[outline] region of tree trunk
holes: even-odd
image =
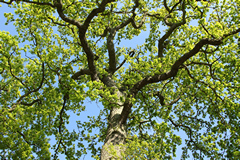
[[[123,103],[120,99],[120,97],[124,97],[124,94],[117,89],[117,88],[111,79],[108,76],[107,81],[105,81],[105,83],[108,87],[112,87],[116,88],[115,93],[117,93],[118,101],[117,99],[112,109],[109,118],[108,122],[108,126],[106,138],[103,146],[101,152],[101,160],[107,160],[122,159],[122,153],[124,153],[124,146],[121,146],[125,143],[126,135],[127,137],[126,125],[120,123],[120,118],[123,108],[124,101]]]
[[[122,159],[122,153],[124,153],[124,149],[125,150],[123,145],[125,142],[126,137],[127,133],[126,130],[126,126],[122,125],[121,126],[117,123],[116,125],[110,124],[110,121],[109,124],[107,132],[107,135],[103,146],[101,152],[101,160],[109,160]],[[115,116],[117,116],[116,113]],[[115,123],[114,121],[113,123]]]

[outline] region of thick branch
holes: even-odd
[[[92,81],[97,80],[99,79],[97,75],[97,72],[96,67],[94,63],[94,54],[92,50],[88,44],[87,40],[85,36],[86,35],[80,35],[79,33],[79,39],[80,37],[81,44],[87,56],[88,65],[91,75],[91,77]]]
[[[181,65],[190,58],[197,54],[202,47],[203,46],[207,44],[214,45],[218,45],[222,44],[222,38],[220,39],[215,40],[207,39],[203,39],[198,42],[192,50],[185,54],[176,61],[173,65],[171,71],[173,70],[177,70],[180,65]]]
[[[105,11],[105,8],[107,4],[116,1],[114,0],[103,0],[101,4],[100,4],[98,8],[92,10],[91,12],[86,19],[84,23],[81,27],[81,33],[82,31],[84,35],[85,34],[87,30],[92,19],[96,16],[97,16],[97,14],[102,12]]]
[[[40,102],[40,99],[36,99],[34,100],[30,103],[21,102],[20,104],[23,105],[28,106],[32,106],[34,103],[39,102]]]
[[[59,15],[64,21],[76,26],[79,28],[81,27],[81,26],[80,22],[77,21],[66,16],[63,12],[64,11],[63,8],[62,0],[55,0],[54,5],[57,9],[57,11]]]
[[[116,56],[115,49],[113,41],[113,40],[115,36],[117,30],[118,32],[118,30],[123,28],[133,21],[133,17],[130,17],[129,19],[112,29],[111,28],[110,33],[107,39],[107,45],[109,57],[109,71],[112,75],[116,70]]]
[[[143,25],[145,21],[146,16],[145,14],[142,20],[138,26],[136,24],[134,20],[134,19],[136,15],[135,11],[139,5],[139,0],[135,0],[135,4],[131,12],[132,12],[133,15],[125,21],[119,25],[110,30],[110,34],[107,39],[107,45],[109,57],[109,71],[112,75],[117,69],[116,68],[116,55],[113,40],[117,31],[120,29],[124,28],[126,26],[131,23],[134,28],[139,28]]]
[[[177,23],[179,24],[173,24],[165,34],[163,37],[158,40],[158,57],[163,57],[164,42],[168,39],[175,29],[181,25],[183,24],[181,23]]]
[[[167,5],[167,0],[164,0],[164,6],[166,10],[170,13],[170,10],[168,6]]]
[[[89,69],[81,69],[81,70],[73,74],[71,78],[75,80],[77,80],[81,77],[79,76],[86,75],[91,75],[91,73]]]
[[[182,9],[182,13],[183,11],[182,18],[182,22],[171,24],[170,24],[171,26],[167,32],[163,37],[158,40],[158,57],[163,57],[164,42],[168,39],[175,29],[182,25],[186,23],[186,19],[185,17],[186,13],[185,8],[185,4],[183,0]]]
[[[116,30],[117,29],[112,29],[111,28],[110,33],[107,39],[107,46],[109,58],[109,71],[112,75],[115,72],[116,68],[116,56],[113,40],[115,36]]]
[[[85,35],[86,32],[90,22],[93,17],[97,15],[101,10],[104,10],[105,6],[101,6],[104,7],[100,9],[94,9],[89,15],[85,21],[83,25],[79,24],[81,23],[64,15],[63,11],[63,7],[62,2],[61,0],[56,0],[55,3],[56,8],[57,6],[57,11],[59,15],[64,21],[69,23],[78,27],[79,31],[79,38],[81,42],[83,49],[87,55],[88,65],[89,69],[91,73],[91,76],[92,80],[96,80],[98,79],[97,74],[96,68],[94,64],[94,54],[90,47],[89,46],[86,38]],[[104,3],[102,1],[102,3],[101,5]],[[105,5],[107,4],[106,2]]]
[[[166,80],[172,77],[174,77],[176,76],[180,66],[190,58],[197,54],[202,47],[203,46],[207,44],[215,45],[219,45],[222,44],[222,39],[217,40],[203,39],[196,44],[194,48],[187,53],[180,57],[173,65],[170,71],[166,72],[162,74],[156,74],[152,76],[148,76],[136,83],[130,90],[131,95],[134,97],[136,96],[137,92],[143,88],[145,86],[152,83],[155,83]],[[121,123],[125,123],[129,114],[131,110],[129,107],[133,106],[128,104],[131,102],[126,102],[126,105],[125,105],[121,115]]]
[[[145,21],[147,13],[145,14],[144,14],[142,19],[139,25],[136,25],[135,20],[134,22],[135,15],[133,18],[131,23],[134,28],[137,29],[141,28],[143,25]]]
[[[196,55],[205,44],[220,46],[223,42],[223,39],[228,37],[229,36],[236,34],[240,32],[240,28],[238,29],[227,34],[223,35],[223,37],[218,39],[210,39],[206,38],[199,41],[192,50],[183,55],[172,65],[171,70],[162,74],[156,74],[152,76],[148,76],[137,82],[130,90],[130,95],[133,97],[135,97],[138,91],[142,89],[145,86],[149,84],[154,83],[160,82],[176,76],[180,66],[190,58]],[[121,118],[120,123],[126,123],[126,121],[131,110],[132,105],[130,101],[126,101],[124,104],[124,106],[123,110],[121,114]]]
[[[105,7],[108,3],[113,2],[115,1],[113,0],[103,0],[101,4],[100,3],[99,8],[93,9],[91,13],[89,14],[84,23],[82,26],[78,27],[79,29],[79,38],[81,42],[83,49],[87,55],[88,66],[91,73],[91,79],[94,80],[98,80],[97,72],[96,67],[94,64],[94,54],[92,50],[88,44],[87,40],[85,36],[87,30],[92,19],[99,13],[103,12],[105,9]]]

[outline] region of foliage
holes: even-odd
[[[0,31],[0,149],[2,158],[15,159],[58,159],[58,154],[64,154],[67,159],[81,159],[89,150],[93,158],[97,159],[110,156],[127,159],[173,159],[176,155],[176,149],[183,144],[181,159],[186,159],[191,156],[197,159],[209,158],[214,159],[233,159],[238,157],[240,153],[240,130],[239,126],[240,110],[240,78],[239,74],[240,60],[240,44],[238,43],[240,30],[240,0],[210,0],[206,1],[176,0],[167,1],[147,0],[84,0],[80,1],[72,0],[34,0],[8,1],[0,0],[2,7],[14,8],[14,13],[3,13],[7,19],[6,24],[13,23],[18,35],[13,35],[5,31]],[[102,104],[99,114],[84,121],[81,116],[87,107],[83,104],[86,100],[97,101]],[[78,116],[77,126],[79,131],[69,131],[67,128],[72,112]],[[176,132],[184,132],[187,138],[182,139]],[[143,44],[135,44],[139,37],[145,40]],[[50,137],[55,137],[56,144],[50,144]]]

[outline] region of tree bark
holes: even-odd
[[[109,104],[113,106],[112,107],[108,120],[108,127],[104,144],[101,151],[101,160],[105,160],[122,159],[122,153],[124,153],[124,145],[127,134],[127,129],[126,124],[122,124],[120,121],[124,103],[121,99],[120,97],[124,98],[126,96],[120,91],[119,91],[113,81],[108,77],[106,77],[102,80],[106,86],[115,88],[115,91],[112,93],[117,95],[118,98],[114,104]]]
[[[124,145],[127,134],[126,130],[126,126],[124,125],[113,125],[109,124],[107,132],[107,135],[103,146],[101,152],[101,160],[109,160],[120,159],[124,158],[122,156],[123,152],[124,154],[125,148],[123,145]],[[117,116],[116,114],[115,116]]]

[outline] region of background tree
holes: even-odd
[[[5,12],[7,23],[14,22],[18,35],[14,36],[4,31],[0,31],[0,96],[0,103],[1,107],[0,116],[0,144],[1,156],[10,159],[24,159],[37,158],[42,159],[57,158],[59,154],[65,154],[67,159],[78,159],[90,150],[94,158],[103,160],[114,159],[172,159],[176,154],[176,149],[182,142],[181,137],[176,135],[176,131],[182,130],[187,136],[183,149],[182,158],[186,159],[191,155],[197,159],[209,158],[220,159],[228,158],[233,159],[239,156],[240,144],[240,135],[239,121],[240,113],[239,100],[240,96],[239,55],[238,41],[240,29],[240,0],[210,1],[174,0],[169,1],[127,0],[116,1],[112,0],[32,0],[10,1],[0,0],[0,2],[16,9],[14,14]],[[81,122],[81,114],[85,109],[83,103],[86,98],[99,101],[103,106],[99,114],[94,117],[90,117],[88,122]],[[79,115],[78,124],[79,132],[69,132],[66,127],[69,122],[69,110]],[[131,40],[143,31],[147,31],[147,36],[144,44],[136,45]],[[57,143],[51,146],[49,141],[49,136],[54,136]],[[133,45],[128,47],[122,45],[123,40]],[[54,149],[52,154],[49,149]]]

